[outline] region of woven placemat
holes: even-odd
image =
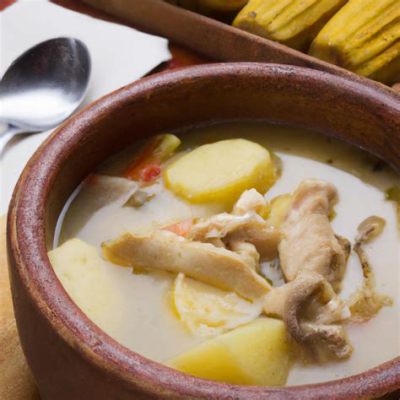
[[[6,219],[4,216],[0,218],[0,350],[0,400],[40,400],[39,395],[21,349],[19,340],[13,311],[9,281],[6,251]]]

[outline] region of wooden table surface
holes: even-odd
[[[0,350],[0,400],[40,400],[39,395],[30,372],[26,364],[19,341],[12,306],[8,277],[8,271],[6,259],[5,222],[5,216],[0,217]]]

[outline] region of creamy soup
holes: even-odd
[[[197,312],[203,301],[203,297],[193,297],[182,284],[184,275],[165,271],[161,268],[133,268],[112,262],[105,255],[102,245],[128,232],[138,235],[145,235],[180,222],[231,211],[233,202],[204,200],[188,201],[172,184],[165,188],[165,180],[156,168],[145,170],[151,179],[141,188],[136,179],[128,179],[120,175],[137,155],[138,148],[130,148],[106,162],[76,190],[66,205],[59,222],[55,242],[55,250],[49,253],[57,274],[69,294],[90,318],[112,337],[127,347],[151,359],[165,363],[217,337],[239,329],[257,318],[266,319],[260,299],[249,301],[242,299],[241,292],[231,293],[228,300],[241,310],[213,310],[212,304],[222,292],[213,293],[201,312],[207,323],[199,323],[188,314],[189,324],[178,312]],[[336,379],[365,371],[400,354],[400,335],[399,294],[400,274],[399,231],[396,203],[385,199],[386,190],[400,185],[399,178],[390,168],[363,152],[338,141],[298,129],[273,126],[262,123],[243,122],[206,126],[175,134],[183,141],[176,151],[163,161],[161,169],[170,167],[199,146],[228,139],[242,138],[266,148],[278,158],[281,171],[276,180],[265,194],[266,204],[279,195],[295,192],[301,183],[310,178],[327,182],[336,188],[338,195],[333,214],[329,216],[335,234],[347,239],[354,245],[358,225],[369,216],[378,216],[386,222],[383,231],[362,247],[374,275],[375,285],[374,290],[382,296],[384,305],[361,322],[351,318],[332,325],[343,327],[353,351],[344,357],[304,358],[301,351],[291,349],[289,376],[277,384],[306,384]],[[340,289],[336,290],[344,303],[363,285],[363,274],[359,258],[355,252],[351,250]],[[261,258],[259,275],[266,274],[268,285],[282,287],[289,279],[279,269],[279,264],[270,258],[265,262]],[[157,263],[167,256],[167,252],[153,255]],[[207,313],[217,313],[218,324],[214,323]],[[221,324],[218,312],[226,313]],[[281,320],[279,315],[266,315]],[[143,196],[134,196],[140,190]]]

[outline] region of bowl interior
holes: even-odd
[[[99,100],[65,123],[40,149],[32,159],[22,176],[15,193],[9,219],[15,218],[14,226],[24,226],[15,235],[22,268],[19,272],[34,289],[36,300],[55,328],[69,341],[79,339],[83,345],[75,345],[84,358],[93,350],[93,334],[102,342],[96,346],[96,356],[91,358],[94,363],[107,359],[106,367],[123,375],[125,380],[131,382],[157,382],[161,385],[168,385],[172,393],[181,393],[186,396],[195,394],[242,393],[245,398],[254,398],[251,393],[262,393],[260,388],[246,388],[207,382],[174,372],[123,348],[93,325],[76,307],[57,281],[47,258],[46,250],[51,248],[57,219],[68,197],[80,182],[102,161],[144,136],[213,121],[244,119],[261,119],[275,123],[308,128],[343,140],[364,149],[385,160],[400,171],[400,101],[398,95],[384,92],[324,73],[290,66],[239,63],[197,67],[151,77],[121,89]],[[342,382],[314,386],[315,393],[326,394],[330,390],[340,390],[344,395],[361,382],[348,377]],[[365,393],[381,393],[383,384],[369,378]],[[311,388],[303,388],[296,398],[302,399]],[[392,380],[383,389],[391,388],[397,383]],[[24,329],[25,322],[19,320],[20,330]],[[29,243],[29,249],[20,249],[24,243]],[[282,393],[290,393],[291,388],[281,389]]]

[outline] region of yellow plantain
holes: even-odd
[[[314,38],[327,21],[348,1],[345,0],[250,0],[246,6],[239,13],[233,23],[234,26],[266,38],[277,41],[299,50],[307,51],[310,44]]]
[[[341,66],[361,75],[390,84],[400,81],[400,0],[350,0],[326,25],[312,43],[309,54],[313,56]]]

